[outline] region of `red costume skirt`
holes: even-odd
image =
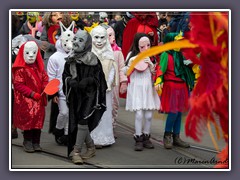
[[[173,113],[180,112],[186,112],[188,109],[189,105],[188,103],[189,93],[187,85],[185,82],[169,81],[165,81],[163,87],[161,97],[161,109],[160,111],[164,113],[169,113],[169,112]]]

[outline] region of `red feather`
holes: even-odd
[[[201,74],[192,93],[189,101],[191,108],[186,120],[185,129],[186,135],[192,137],[195,141],[200,141],[203,134],[206,129],[208,120],[209,120],[216,124],[220,124],[220,127],[223,133],[223,136],[226,142],[228,142],[229,117],[228,116],[229,112],[228,95],[228,27],[222,23],[228,21],[228,14],[219,13],[217,14],[205,12],[195,13],[191,13],[190,23],[192,27],[191,31],[184,36],[193,43],[199,45],[198,49],[184,49],[184,55],[186,59],[190,59],[195,63],[201,66]],[[225,160],[228,156],[228,148],[226,148],[219,154],[220,160]],[[215,167],[228,167],[228,163],[223,165],[219,164]],[[200,58],[196,55],[200,52]],[[220,21],[221,19],[226,21]]]

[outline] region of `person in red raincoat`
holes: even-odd
[[[45,107],[47,104],[46,96],[45,93],[41,94],[46,86],[48,82],[48,77],[46,72],[44,68],[43,60],[39,49],[37,45],[34,41],[28,41],[20,47],[20,49],[12,68],[13,78],[14,92],[13,115],[13,120],[14,126],[22,130],[24,139],[23,144],[24,150],[27,152],[41,151],[40,142],[41,130],[43,127],[45,115]]]

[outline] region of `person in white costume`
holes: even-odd
[[[155,66],[149,57],[147,57],[135,65],[133,72],[130,75],[127,91],[126,106],[126,110],[133,112],[135,112],[135,132],[134,136],[135,142],[135,151],[142,151],[144,147],[150,149],[155,148],[150,140],[150,132],[153,113],[154,110],[160,110],[160,100],[158,95],[153,85],[152,76],[155,70]],[[134,38],[134,40],[126,61],[126,65],[124,68],[125,72],[128,70],[131,64],[138,54],[150,48],[151,44],[148,35],[143,33],[137,33]]]
[[[63,87],[62,76],[66,60],[65,59],[69,54],[72,51],[74,34],[73,29],[74,31],[74,20],[68,28],[67,28],[60,22],[59,22],[61,30],[61,35],[57,41],[55,46],[57,50],[54,54],[50,56],[47,67],[47,72],[49,77],[49,81],[56,78],[60,81],[59,90],[56,96],[53,97],[53,102],[58,104],[59,112],[54,133],[56,142],[61,145],[63,144],[67,145],[68,125],[69,111],[66,102],[66,96],[64,95],[62,87]]]
[[[102,148],[102,146],[107,146],[111,145],[115,143],[115,140],[113,132],[112,119],[112,95],[113,87],[117,85],[118,85],[118,74],[116,62],[114,58],[114,56],[113,51],[109,42],[107,32],[105,28],[99,25],[94,28],[91,32],[93,46],[92,47],[92,51],[99,59],[102,65],[105,76],[105,79],[107,83],[108,88],[106,94],[106,103],[107,109],[104,113],[98,126],[91,132],[91,136],[94,141],[96,148]]]
[[[117,118],[119,106],[119,93],[122,94],[126,92],[127,90],[127,77],[122,70],[125,65],[124,62],[124,58],[121,49],[116,43],[115,38],[115,34],[114,30],[111,26],[107,26],[106,28],[107,30],[109,41],[111,45],[112,49],[114,53],[114,57],[117,64],[117,69],[119,76],[119,86],[115,86],[113,90],[113,100],[112,113],[113,127],[114,133],[114,137],[117,138],[117,136],[115,130],[115,129],[117,125]]]

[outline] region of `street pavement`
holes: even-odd
[[[50,107],[47,105],[46,112],[46,116],[41,138],[41,145],[43,149],[43,152],[28,153],[24,152],[22,145],[23,139],[21,131],[18,130],[19,137],[16,139],[10,140],[10,164],[9,169],[14,171],[23,170],[62,169],[67,170],[76,170],[80,169],[85,170],[113,169],[120,170],[128,169],[129,170],[134,169],[153,170],[176,169],[211,169],[214,165],[213,161],[216,159],[216,150],[214,146],[207,130],[205,132],[201,142],[196,142],[190,138],[185,136],[184,129],[184,115],[181,130],[181,138],[191,144],[191,147],[186,149],[175,147],[171,150],[168,150],[163,147],[162,139],[163,137],[166,115],[160,114],[157,112],[154,113],[154,118],[152,122],[151,135],[153,143],[155,147],[154,149],[144,149],[143,151],[139,152],[134,151],[134,141],[133,137],[134,129],[134,113],[126,111],[124,110],[125,100],[121,99],[118,118],[118,124],[116,128],[116,132],[117,136],[116,143],[109,147],[106,147],[102,149],[97,149],[96,156],[87,160],[83,165],[76,165],[72,163],[70,159],[67,158],[67,150],[66,146],[61,146],[57,145],[52,134],[48,134],[49,123]],[[222,139],[218,140],[213,127],[212,130],[219,148],[221,149],[226,145]]]

